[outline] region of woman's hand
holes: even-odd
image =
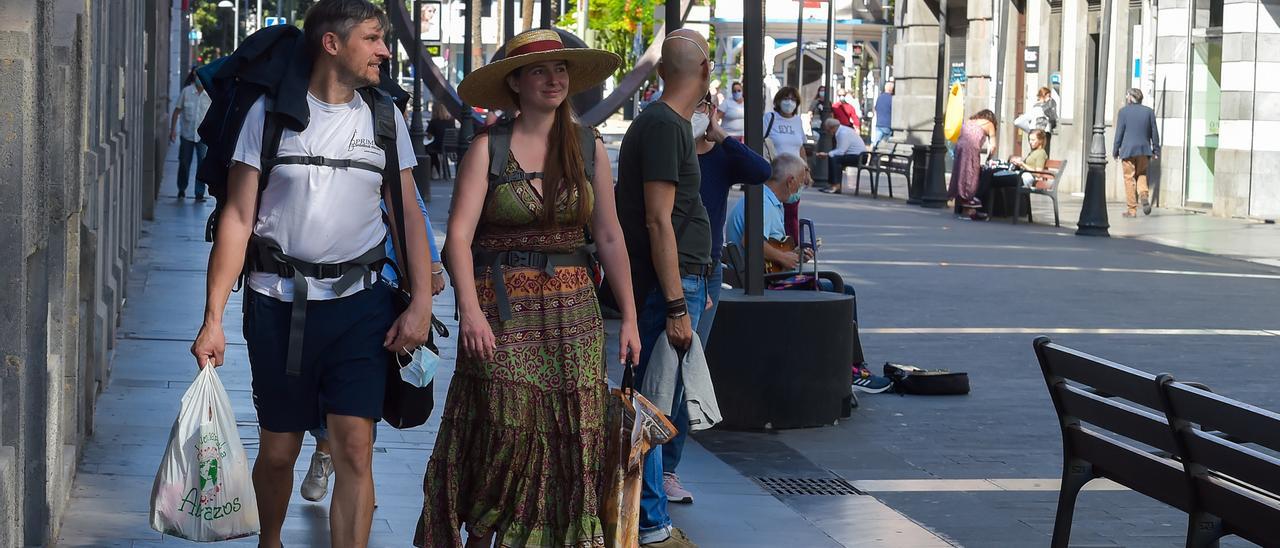
[[[446,282],[444,274],[444,266],[439,261],[431,264],[432,274],[432,281],[431,285],[432,289],[432,295],[438,295],[443,292],[446,286]]]
[[[462,348],[464,354],[474,359],[486,361],[492,360],[496,349],[496,339],[488,322],[480,312],[475,314],[463,314],[460,328]]]
[[[627,320],[622,322],[619,334],[620,353],[619,355],[620,363],[626,364],[629,363],[634,365],[639,363],[641,354],[641,345],[636,320]]]

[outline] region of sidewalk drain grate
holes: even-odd
[[[846,481],[839,478],[805,478],[783,477],[755,477],[754,480],[762,487],[772,494],[777,496],[796,495],[846,496],[863,494]]]

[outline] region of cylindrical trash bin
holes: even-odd
[[[845,413],[851,392],[851,365],[853,361],[853,298],[847,295],[816,291],[766,291],[763,297],[748,297],[739,289],[723,291],[707,352],[707,359],[725,428],[751,430],[810,427],[835,424]]]

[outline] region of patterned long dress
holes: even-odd
[[[975,194],[978,188],[979,178],[981,167],[981,151],[988,137],[979,121],[967,120],[962,123],[961,132],[955,148],[955,158],[952,173],[952,179],[948,196],[972,204],[976,203]]]
[[[496,337],[497,349],[492,362],[459,357],[442,416],[442,423],[424,479],[424,506],[415,537],[415,545],[435,548],[462,545],[460,526],[479,538],[495,531],[499,547],[604,547],[604,532],[599,516],[604,448],[603,421],[607,389],[603,352],[604,332],[598,302],[588,270],[583,267],[559,267],[553,277],[534,267],[504,267],[504,281],[510,300],[512,319],[501,323],[489,267],[477,267],[475,274],[479,301]],[[477,247],[488,251],[531,250],[554,253],[572,252],[584,243],[583,227],[569,222],[550,228],[542,222],[542,198],[527,180],[498,186],[486,200],[477,232]],[[577,208],[577,197],[562,195],[556,208],[563,221]],[[513,156],[507,167],[508,174],[521,170]]]

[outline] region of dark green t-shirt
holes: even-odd
[[[617,209],[621,226],[625,235],[633,272],[637,278],[637,287],[654,276],[647,229],[645,225],[644,185],[645,181],[665,181],[677,186],[671,222],[677,237],[679,260],[682,265],[708,265],[712,262],[710,248],[712,240],[709,219],[700,197],[701,177],[690,122],[672,110],[666,103],[659,101],[653,103],[634,119],[622,142],[618,159],[619,172],[616,193]]]

